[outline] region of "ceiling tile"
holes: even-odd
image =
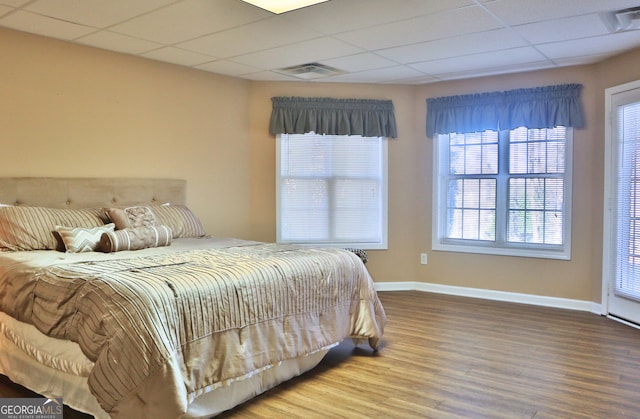
[[[606,11],[610,11],[639,6],[638,0],[534,0],[496,0],[496,1],[484,4],[487,8],[508,25],[517,25],[542,21],[549,19],[556,19],[565,17],[576,16]]]
[[[352,30],[375,26],[391,22],[410,19],[418,16],[436,13],[474,4],[473,0],[404,0],[400,1],[378,0],[336,0],[311,7],[288,13],[288,17],[293,18],[303,26],[317,30],[326,34],[334,34]]]
[[[363,53],[332,59],[322,60],[322,64],[323,64],[349,72],[356,72],[374,69],[397,66],[398,63],[379,56],[372,53]]]
[[[193,51],[223,58],[236,56],[308,40],[322,36],[323,35],[298,24],[290,20],[274,17],[216,33],[178,44],[179,47]]]
[[[322,38],[303,42],[296,44],[272,49],[235,57],[234,61],[251,66],[268,70],[334,58],[364,52],[360,49],[352,46],[340,41],[330,38]]]
[[[585,55],[576,57],[572,57],[564,58],[554,59],[554,62],[559,66],[573,66],[578,65],[591,64],[596,63],[607,58],[611,56],[611,53],[603,54]]]
[[[539,70],[556,67],[553,63],[548,61],[539,61],[530,63],[513,65],[513,64],[498,66],[479,70],[461,71],[449,73],[443,73],[436,76],[441,80],[448,80],[465,79],[471,77],[482,77],[489,76],[512,73],[514,68],[515,68],[520,72]]]
[[[102,30],[77,39],[77,42],[87,45],[120,52],[132,54],[137,54],[141,53],[162,47],[161,44],[151,42],[108,31]]]
[[[397,84],[416,85],[420,84],[431,83],[441,81],[440,79],[430,76],[426,76],[424,75],[419,77],[397,80],[385,82],[382,84]]]
[[[243,75],[257,72],[259,69],[227,60],[219,60],[199,65],[194,66],[195,68],[216,73],[228,75]]]
[[[15,12],[0,18],[0,25],[19,30],[65,40],[70,40],[88,34],[96,29],[89,27],[59,20],[24,11],[18,10]]]
[[[504,49],[508,49],[528,45],[525,41],[518,36],[514,36],[513,30],[508,29],[497,29],[473,34],[404,46],[376,51],[377,54],[401,63],[408,63],[439,59],[482,52],[486,52]]]
[[[38,0],[24,7],[24,9],[36,13],[58,19],[100,28],[104,28],[124,20],[132,18],[146,12],[156,9],[165,5],[177,1],[175,0],[110,0],[106,1],[102,0]]]
[[[623,51],[638,45],[640,37],[640,30],[624,32],[602,36],[537,45],[536,48],[547,56],[552,59],[575,57],[585,55],[604,54],[606,53],[610,55]]]
[[[598,14],[590,14],[581,16],[557,19],[512,27],[516,32],[533,44],[537,44],[576,39],[608,34],[609,32],[603,21]]]
[[[424,16],[412,19],[339,34],[334,37],[369,50],[374,50],[399,46],[444,38],[495,29],[501,27],[500,23],[478,6],[471,6],[463,8],[452,10],[432,15]]]
[[[392,82],[398,80],[420,77],[424,77],[424,74],[417,70],[403,66],[397,66],[393,67],[360,72],[356,73],[349,73],[326,78],[327,81],[336,82],[356,82],[360,83],[365,82]]]
[[[185,0],[142,16],[114,26],[110,30],[128,35],[162,43],[171,44],[187,40],[238,26],[271,16],[269,12],[260,9],[238,0]]]
[[[460,71],[463,69],[466,71],[488,69],[496,67],[542,61],[546,58],[532,47],[522,47],[513,49],[476,54],[412,64],[409,66],[427,74],[436,76],[440,74]]]
[[[208,56],[188,51],[173,47],[166,47],[148,52],[140,55],[145,57],[166,62],[188,66],[192,66],[204,63],[212,60],[215,58]]]
[[[261,71],[263,72],[252,73],[242,76],[245,78],[250,80],[261,81],[301,81],[293,76],[287,76],[282,74],[269,71]]]

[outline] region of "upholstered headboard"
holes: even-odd
[[[73,178],[51,177],[12,177],[0,178],[0,204],[30,206],[40,206],[54,208],[81,208],[105,206],[110,205],[124,206],[128,205],[161,203],[186,204],[186,181],[177,179],[121,178]]]

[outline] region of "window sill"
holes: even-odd
[[[440,251],[466,253],[493,255],[547,259],[564,260],[571,260],[571,256],[570,249],[557,250],[541,249],[529,247],[525,248],[521,247],[505,247],[483,246],[479,246],[433,242],[431,247],[435,251]]]
[[[330,243],[320,242],[316,243],[310,242],[305,242],[287,241],[277,240],[276,242],[279,244],[289,244],[305,246],[314,247],[324,247],[347,248],[351,248],[367,250],[388,250],[388,246],[387,243],[349,243],[345,242],[339,243]]]

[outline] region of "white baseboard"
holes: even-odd
[[[601,304],[589,301],[535,295],[482,289],[453,286],[439,284],[418,282],[375,282],[376,291],[419,291],[460,296],[526,304],[591,312],[595,314],[602,315],[602,309]]]

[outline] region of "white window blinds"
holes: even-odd
[[[617,107],[618,146],[616,219],[617,217],[617,278],[615,288],[615,293],[640,299],[640,102],[621,104]]]
[[[517,243],[528,243],[550,245],[564,245],[564,219],[565,207],[564,203],[567,129],[563,126],[552,129],[530,129],[520,128],[510,131],[509,150],[509,176],[508,189],[509,195],[508,234],[507,241]]]
[[[310,134],[282,134],[278,136],[277,199],[277,241],[281,243],[302,243],[357,247],[367,249],[386,248],[386,139],[378,137],[320,135]]]

